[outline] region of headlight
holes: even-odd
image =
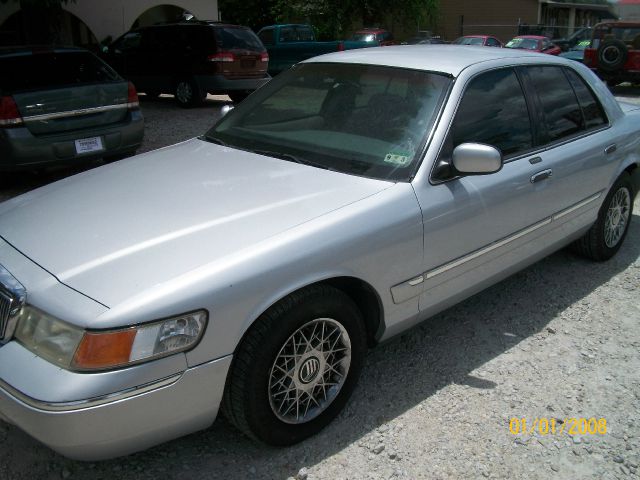
[[[205,329],[208,314],[202,310],[146,324],[108,331],[86,331],[63,322],[31,306],[25,306],[20,316],[15,336],[25,347],[49,361],[61,367],[73,370],[104,370],[143,362],[191,349],[198,343]]]

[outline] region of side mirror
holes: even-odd
[[[503,164],[501,152],[495,147],[488,145],[476,143],[464,143],[459,145],[453,150],[452,161],[454,167],[459,173],[467,175],[484,175],[497,172],[501,169]]]

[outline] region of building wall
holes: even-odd
[[[498,36],[501,40],[506,41],[517,35],[517,23],[538,24],[539,8],[539,0],[510,0],[506,1],[496,0],[441,0],[438,23],[434,32],[447,40],[453,40],[461,35],[461,16],[464,16],[462,34],[492,34]]]
[[[615,8],[616,13],[620,19],[638,21],[640,21],[640,1],[638,2],[620,2]]]
[[[173,5],[189,11],[199,19],[208,20],[216,20],[218,16],[218,7],[217,0],[170,0],[166,2],[150,0],[79,0],[75,1],[62,6],[84,22],[99,41],[101,41],[110,35],[114,39],[129,30],[138,17],[151,8],[163,5]],[[19,10],[19,2],[9,2],[0,6],[0,26],[14,13]]]

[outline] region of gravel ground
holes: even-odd
[[[359,479],[404,478],[410,479],[507,478],[610,479],[640,476],[640,216],[635,214],[625,243],[617,256],[607,263],[593,263],[563,250],[449,310],[369,353],[358,388],[343,414],[320,434],[294,447],[277,449],[261,446],[245,438],[221,418],[209,429],[125,458],[95,463],[74,462],[59,456],[14,427],[0,422],[0,479],[156,479],[232,479],[236,478]],[[217,117],[226,97],[210,98],[204,107],[186,111],[174,106],[169,97],[142,104],[147,124],[144,151],[185,139],[204,131]],[[555,419],[557,433],[510,434],[509,425],[513,418],[526,419],[530,428],[536,418]],[[48,176],[4,178],[0,196],[8,197],[64,174]],[[606,434],[569,435],[569,418],[606,418]],[[637,89],[618,88],[616,96],[640,103]],[[640,199],[634,207],[640,213]]]

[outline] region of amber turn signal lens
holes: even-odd
[[[85,333],[75,354],[72,364],[72,368],[83,369],[96,369],[112,367],[128,364],[132,347],[136,334],[136,329],[129,329],[124,331],[100,333]]]

